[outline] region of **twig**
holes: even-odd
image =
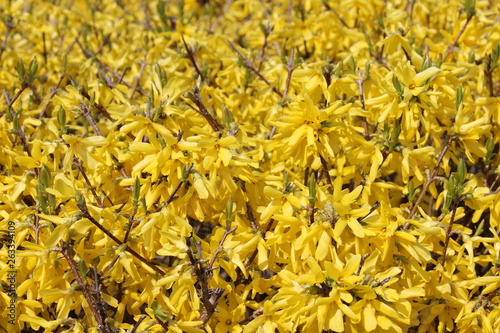
[[[43,118],[48,107],[52,99],[56,94],[66,74],[64,71],[60,76],[58,81],[55,87],[52,87],[50,96],[49,97],[45,105],[42,110],[38,116],[38,119],[42,119]]]
[[[65,258],[68,263],[83,294],[92,313],[98,324],[98,331],[105,333],[111,333],[109,328],[103,319],[101,314],[96,307],[88,290],[85,283],[79,273],[76,263],[71,256],[71,253],[67,243],[62,241],[61,242],[61,253]]]
[[[9,110],[13,119],[17,116],[12,106],[13,104],[27,87],[27,85],[22,85],[20,89],[12,99],[8,96],[7,90],[4,87],[2,90]],[[21,125],[18,122],[17,127],[17,131],[23,145],[24,149],[28,155],[29,156],[31,157],[31,151],[23,129]],[[38,175],[37,171],[36,174]]]
[[[169,332],[170,331],[167,323],[166,323],[159,318],[157,317],[159,316],[155,316],[155,318],[157,322],[157,323],[161,325],[165,331],[165,332]]]
[[[108,230],[103,226],[95,219],[91,215],[85,203],[86,202],[77,202],[78,207],[83,214],[83,217],[87,218],[90,221],[110,238],[118,244],[121,245],[126,245],[125,250],[142,262],[158,273],[163,276],[166,274],[164,271],[142,256],[116,237]]]
[[[259,63],[257,69],[260,73],[264,59],[265,55],[265,51],[268,43],[268,38],[270,31],[271,28],[270,27],[266,27],[264,31],[264,41],[261,49],[261,53],[259,57]]]
[[[349,28],[350,28],[342,17],[332,8],[330,6],[327,1],[323,1],[323,4],[327,10],[332,11],[334,14],[339,20],[344,27]]]
[[[224,291],[222,288],[217,288],[213,289],[209,288],[207,279],[211,276],[212,272],[212,268],[205,267],[203,263],[201,243],[199,242],[194,243],[198,257],[196,259],[193,254],[191,249],[187,250],[188,256],[195,271],[196,276],[198,281],[201,285],[201,297],[204,308],[200,316],[200,320],[205,324],[210,318],[213,313],[214,313],[219,299],[222,295]]]
[[[209,112],[203,103],[199,92],[199,88],[195,85],[193,88],[194,91],[192,95],[192,99],[198,108],[198,112],[205,118],[215,132],[218,132],[223,130],[223,128],[217,121]]]
[[[127,243],[129,236],[131,230],[133,225],[135,216],[137,211],[138,210],[134,207],[132,211],[132,213],[129,218],[129,224],[128,222],[126,233],[124,238],[123,243]]]
[[[139,87],[140,82],[140,78],[141,80],[146,64],[147,52],[146,50],[144,57],[143,61],[142,61],[138,76],[135,83],[129,99],[132,99],[133,97],[133,96]]]
[[[145,315],[142,315],[139,319],[134,325],[130,333],[135,333],[138,328],[142,322],[146,317]]]
[[[263,76],[253,65],[251,61],[240,52],[230,40],[227,40],[227,41],[232,49],[244,60],[246,67],[252,71],[253,72],[270,87],[271,87],[272,91],[279,95],[282,99],[283,96],[281,92]]]
[[[4,39],[0,48],[0,60],[1,58],[3,53],[7,46],[7,40],[11,32],[14,27],[14,25],[12,21],[8,21],[7,23],[6,21],[6,30],[5,34]]]
[[[450,136],[445,146],[442,151],[438,157],[436,164],[432,172],[428,177],[425,185],[417,200],[411,209],[408,216],[408,220],[411,219],[416,212],[428,189],[432,182],[434,181],[440,166],[442,160],[444,156],[450,147],[452,142],[455,140],[455,136],[451,135]],[[408,221],[403,225],[403,229],[408,229],[409,225]]]
[[[448,46],[447,50],[444,57],[443,58],[443,63],[453,51],[453,49],[464,32],[469,23],[474,16],[472,15],[467,15],[467,18],[465,23],[455,38],[452,44]]]
[[[220,241],[216,250],[212,255],[211,259],[207,267],[207,270],[212,270],[213,266],[214,263],[219,253],[223,251],[223,245],[228,235],[229,235],[234,232],[237,228],[237,226],[234,227],[229,229],[227,227],[224,231],[224,233]]]
[[[287,71],[287,76],[286,83],[283,94],[283,100],[287,100],[286,99],[288,95],[289,89],[291,82],[292,74],[295,68],[294,61],[295,51],[296,50],[292,48],[288,63],[286,67]]]
[[[93,118],[90,112],[89,108],[86,104],[82,103],[80,105],[80,111],[84,117],[85,117],[92,127],[97,135],[102,136],[103,136],[102,132],[101,132]]]
[[[363,84],[366,79],[364,78],[364,74],[362,75],[361,71],[358,67],[358,76],[363,77],[355,80],[358,86],[359,91],[359,95],[362,106],[362,110],[366,112],[364,95]],[[370,138],[368,126],[367,117],[363,116],[364,138],[368,141]]]
[[[452,233],[452,229],[455,218],[456,211],[458,207],[458,203],[455,199],[454,201],[449,225],[446,231],[446,236],[444,245],[443,250],[443,252],[441,260],[441,264],[444,266],[445,263],[447,250]]]
[[[328,189],[330,194],[333,194],[333,184],[329,173],[328,168],[327,162],[321,154],[319,154],[323,170],[323,174],[324,174],[328,184],[329,184],[329,188]]]
[[[205,78],[196,60],[196,57],[192,48],[188,46],[184,38],[184,36],[180,36],[182,40],[190,61],[194,67],[197,73],[200,77],[202,81],[205,81]]]
[[[119,74],[113,70],[99,59],[96,54],[84,48],[79,41],[77,36],[75,40],[76,44],[79,45],[80,48],[82,52],[87,59],[93,58],[98,62],[99,66],[100,66],[109,72],[111,72],[115,78],[121,79],[121,82],[126,86],[131,89],[133,89],[133,85],[128,82],[122,78],[120,74]],[[143,96],[147,96],[147,92],[146,94],[142,89],[138,88],[137,92]]]

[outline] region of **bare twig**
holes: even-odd
[[[56,86],[52,87],[50,96],[49,97],[45,105],[42,110],[38,116],[38,119],[42,119],[43,118],[48,107],[52,99],[56,94],[66,74],[65,72],[61,73],[61,74],[57,83]]]
[[[357,83],[359,91],[359,95],[363,111],[365,111],[366,112],[364,95],[363,84],[366,79],[360,69],[358,67],[358,74],[361,78],[360,79],[356,79],[355,82]],[[365,116],[363,116],[364,138],[368,141],[370,138],[367,119]]]
[[[205,118],[215,132],[218,132],[223,130],[223,128],[217,121],[209,112],[203,103],[200,94],[198,86],[194,86],[193,89],[192,99],[198,108],[198,110],[194,109],[197,111]]]
[[[102,132],[101,132],[96,123],[92,117],[89,107],[86,104],[82,103],[80,105],[80,111],[84,117],[85,117],[92,127],[97,135],[102,136],[103,136]]]
[[[256,75],[270,87],[271,87],[272,91],[279,95],[281,97],[283,97],[282,93],[272,84],[255,68],[250,60],[241,53],[231,41],[227,40],[231,48],[244,60],[246,67],[256,74]]]
[[[423,198],[426,194],[428,189],[431,184],[435,179],[440,166],[442,160],[444,156],[451,146],[451,143],[455,140],[455,136],[451,135],[450,136],[445,146],[438,157],[436,164],[432,172],[428,177],[425,185],[417,200],[411,209],[408,216],[408,220],[411,219],[416,212]],[[409,225],[408,221],[403,225],[403,229],[408,229]]]
[[[444,266],[446,260],[446,256],[447,250],[449,243],[449,241],[453,232],[453,224],[455,219],[456,211],[458,207],[458,201],[457,203],[454,199],[449,225],[446,231],[446,235],[445,242],[443,247],[443,251],[441,259],[441,264]]]
[[[65,258],[68,263],[83,294],[92,313],[98,324],[98,329],[99,333],[111,333],[111,332],[102,315],[103,315],[97,308],[95,303],[90,294],[86,284],[81,277],[76,263],[71,256],[71,252],[67,243],[62,241],[61,242],[61,253]]]
[[[134,325],[132,328],[131,332],[129,333],[135,333],[142,322],[146,317],[146,315],[142,315],[139,319]]]
[[[83,217],[87,218],[91,222],[110,238],[118,244],[121,245],[126,245],[125,250],[142,262],[158,273],[163,276],[166,274],[162,269],[156,266],[151,262],[142,256],[127,245],[116,237],[108,230],[103,226],[95,219],[93,218],[88,209],[85,202],[77,202],[78,207],[83,214]]]
[[[465,31],[469,23],[472,19],[475,16],[471,15],[467,15],[467,18],[464,24],[451,45],[449,45],[443,58],[443,63],[453,51],[454,48],[458,42],[458,41]]]
[[[133,97],[133,96],[139,87],[140,81],[141,79],[146,65],[147,51],[146,51],[144,55],[144,58],[141,64],[140,71],[139,69],[139,74],[137,78],[132,91],[130,95],[130,99],[134,98]]]
[[[187,53],[189,59],[195,69],[197,73],[200,77],[202,81],[205,81],[205,78],[200,68],[196,59],[196,55],[194,54],[194,50],[193,48],[188,46],[184,38],[184,36],[181,36],[183,43]]]

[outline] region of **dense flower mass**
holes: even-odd
[[[495,1],[366,0],[293,0],[55,1],[13,0],[0,2],[0,141],[0,278],[0,332],[318,332],[500,332],[500,8]]]

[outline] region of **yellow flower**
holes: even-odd
[[[425,92],[428,87],[427,80],[431,79],[441,71],[438,67],[430,67],[423,71],[417,74],[414,67],[408,62],[405,64],[399,63],[394,71],[397,77],[404,86],[403,100],[407,103],[412,97],[417,96],[423,92]]]

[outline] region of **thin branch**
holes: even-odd
[[[121,245],[125,245],[125,250],[131,254],[136,258],[145,264],[158,273],[163,276],[166,274],[162,269],[156,266],[151,262],[142,256],[116,237],[108,230],[103,226],[95,219],[91,215],[85,203],[77,202],[78,207],[83,214],[83,217],[87,218],[92,223],[97,227],[110,238],[118,244]]]
[[[219,242],[217,249],[213,252],[211,259],[207,267],[207,270],[212,270],[214,263],[219,253],[223,251],[223,245],[228,235],[229,235],[234,232],[237,228],[237,226],[234,227],[229,229],[227,227],[224,231],[224,233],[220,241]]]
[[[12,99],[8,96],[8,92],[4,87],[2,90],[9,110],[13,120],[17,115],[12,106],[15,101],[19,98],[22,93],[27,87],[27,85],[22,85],[20,89]],[[31,157],[31,151],[23,129],[21,125],[22,124],[17,123],[17,131],[23,145],[23,147],[27,154]]]
[[[446,231],[446,235],[445,242],[443,247],[443,251],[441,261],[442,266],[444,266],[446,260],[446,256],[447,250],[449,243],[453,230],[452,230],[455,217],[458,206],[458,204],[455,199],[455,201],[453,204],[453,206],[449,225]]]
[[[103,136],[102,132],[101,132],[96,123],[92,117],[89,107],[85,104],[83,103],[81,103],[79,109],[83,116],[85,117],[92,127],[97,135],[102,136]]]
[[[181,38],[183,42],[185,48],[189,59],[195,69],[197,73],[200,77],[202,81],[205,81],[205,78],[200,68],[196,59],[196,54],[195,56],[193,48],[189,47],[186,42],[183,35]]]
[[[142,322],[146,317],[145,315],[142,315],[139,319],[134,325],[130,333],[135,333],[138,328]]]
[[[102,318],[102,314],[98,311],[90,294],[86,286],[86,282],[84,282],[80,274],[76,263],[71,256],[71,252],[66,242],[61,241],[61,253],[65,258],[68,263],[83,294],[92,313],[98,324],[98,331],[105,333],[110,333],[110,330],[104,319]]]
[[[10,34],[14,27],[15,26],[13,22],[9,21],[7,22],[6,23],[6,30],[5,34],[4,39],[0,48],[0,60],[1,58],[3,53],[7,46],[7,40]]]
[[[227,40],[227,41],[232,49],[244,60],[246,67],[252,71],[253,72],[270,87],[271,87],[272,91],[279,95],[282,99],[283,96],[281,92],[263,76],[253,65],[251,61],[240,52],[230,40]]]
[[[66,74],[64,71],[60,76],[58,81],[55,87],[52,87],[50,96],[49,97],[45,105],[42,110],[38,116],[38,119],[42,119],[43,118],[48,107],[52,99],[56,94]]]
[[[140,81],[141,79],[146,65],[147,51],[146,51],[144,55],[144,58],[141,64],[140,71],[139,69],[139,74],[137,78],[132,91],[130,95],[130,99],[134,98],[133,97],[133,96],[139,87]]]
[[[432,172],[428,177],[425,185],[417,200],[411,209],[408,216],[408,220],[411,219],[416,212],[423,198],[426,194],[429,187],[433,181],[434,181],[440,166],[442,160],[444,156],[451,146],[451,143],[455,140],[455,136],[451,135],[450,136],[445,146],[438,157],[436,164]],[[408,229],[409,225],[408,221],[403,225],[403,229]]]
[[[91,51],[87,50],[82,46],[77,37],[75,41],[77,45],[79,45],[80,48],[85,57],[88,59],[92,58],[96,60],[101,67],[107,71],[112,73],[115,78],[120,79],[122,83],[126,86],[131,89],[133,89],[133,85],[128,82],[122,78],[120,74],[113,70],[107,65],[98,58],[96,54]],[[148,94],[143,91],[143,90],[139,88],[138,87],[137,92],[143,96],[147,96]]]
[[[364,72],[363,74],[359,68],[358,69],[358,74],[361,78],[360,79],[356,79],[355,82],[357,83],[359,91],[359,97],[362,105],[362,109],[366,112],[364,95],[363,84],[366,79],[364,77]],[[364,115],[363,117],[364,137],[367,142],[370,138],[367,119]]]
[[[287,71],[287,76],[286,83],[283,94],[283,100],[287,100],[286,99],[288,95],[289,89],[291,82],[292,74],[295,68],[294,60],[295,54],[295,49],[292,48],[288,63],[286,67]]]
[[[223,128],[217,121],[209,112],[203,103],[200,94],[198,86],[194,86],[193,89],[194,91],[192,95],[192,99],[198,108],[198,112],[205,118],[215,132],[218,132],[223,130]]]
[[[455,38],[452,44],[448,46],[445,56],[443,58],[443,63],[453,51],[454,48],[458,42],[458,41],[465,31],[469,23],[472,19],[475,16],[471,15],[467,15],[467,18],[464,25],[463,25],[461,29]]]

